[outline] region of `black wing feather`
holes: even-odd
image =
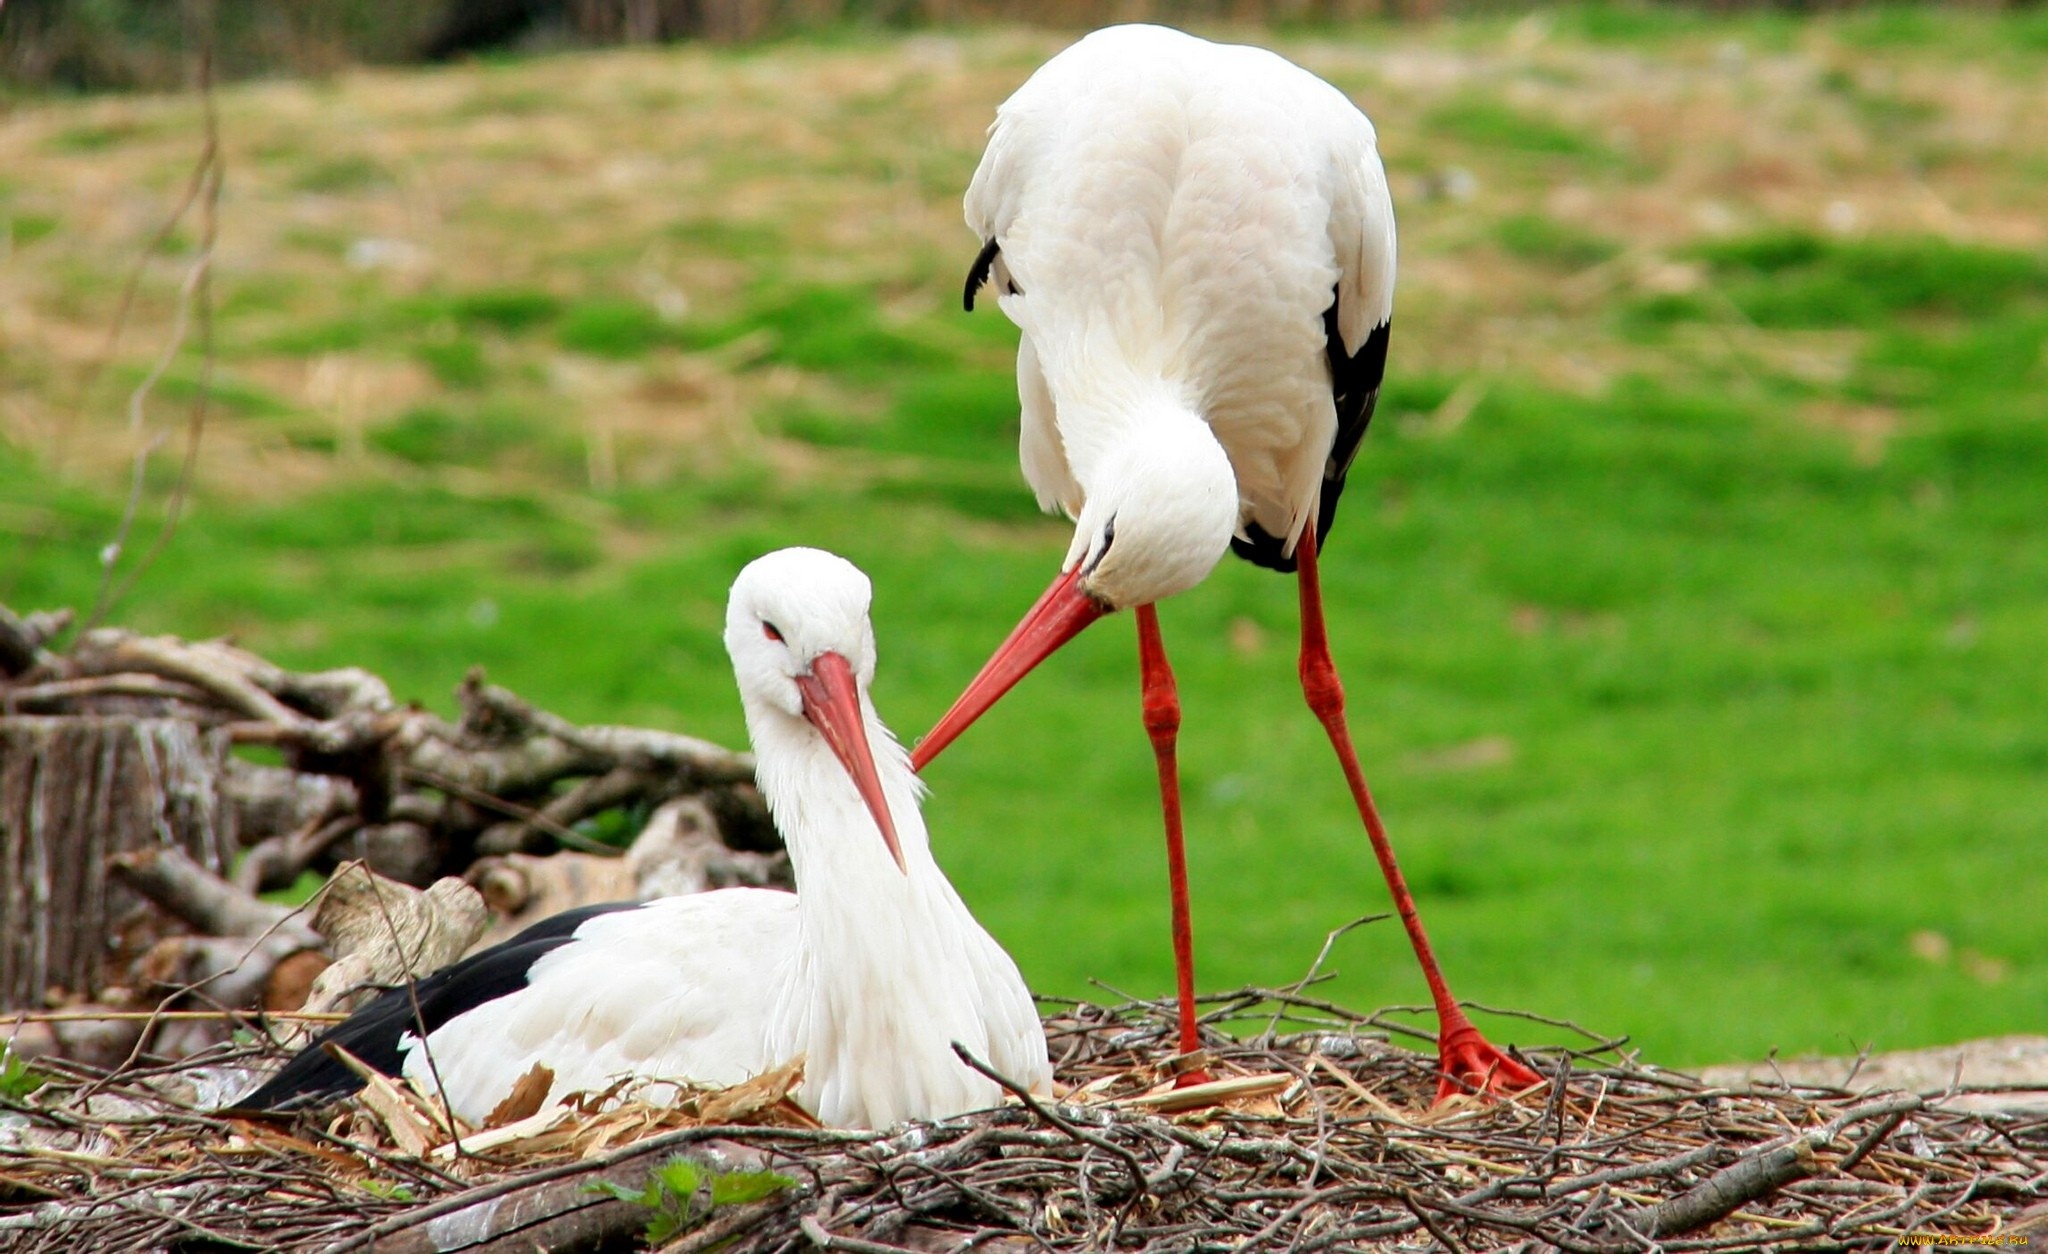
[[[1319,545],[1329,535],[1349,471],[1369,427],[1384,376],[1392,321],[1378,324],[1355,354],[1346,351],[1339,329],[1338,306],[1334,300],[1325,313],[1326,351],[1330,367],[1337,422],[1335,434],[1324,470],[1316,529]],[[1297,566],[1295,557],[1287,551],[1285,538],[1272,536],[1254,522],[1247,525],[1247,539],[1232,539],[1233,552],[1259,566],[1283,572],[1293,572]]]
[[[999,252],[999,245],[997,239],[991,238],[986,243],[971,266],[963,291],[963,306],[966,312],[973,312],[976,294],[989,280],[994,262]]]
[[[400,1042],[408,1031],[423,1037],[464,1013],[526,987],[532,966],[544,955],[568,943],[582,924],[601,914],[635,908],[641,903],[619,902],[576,908],[543,919],[510,939],[461,960],[418,982],[411,994],[402,986],[389,989],[316,1038],[257,1090],[236,1104],[239,1109],[271,1110],[333,1099],[360,1090],[363,1081],[327,1052],[326,1045],[337,1045],[384,1074],[397,1075],[402,1065]]]

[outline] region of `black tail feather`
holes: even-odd
[[[460,1015],[526,987],[530,971],[540,957],[569,942],[582,924],[597,915],[636,907],[640,903],[626,902],[584,907],[550,916],[503,943],[471,955],[408,988],[392,987],[314,1039],[260,1087],[236,1104],[239,1109],[278,1110],[328,1101],[359,1091],[364,1081],[325,1048],[332,1043],[384,1074],[398,1074],[403,1064],[402,1041],[408,1033],[422,1038]]]

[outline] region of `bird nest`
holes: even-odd
[[[327,1111],[280,1121],[212,1113],[201,1091],[222,1064],[257,1062],[258,1046],[208,1063],[107,1074],[60,1065],[27,1097],[19,1070],[1,1080],[0,1249],[31,1254],[167,1251],[571,1251],[653,1246],[666,1250],[1138,1249],[1216,1251],[1414,1248],[1567,1250],[1883,1249],[1906,1243],[2024,1244],[2048,1187],[2048,1118],[1964,1109],[1935,1096],[1782,1085],[1735,1091],[1638,1063],[1614,1041],[1533,1052],[1550,1085],[1518,1101],[1433,1103],[1433,1060],[1390,1043],[1416,1031],[1392,1014],[1359,1015],[1292,991],[1248,990],[1204,999],[1213,1086],[1177,1090],[1158,1064],[1175,1036],[1170,1004],[1058,1005],[1046,1020],[1062,1097],[878,1133],[821,1130],[789,1098],[794,1068],[728,1091],[681,1091],[659,1106],[623,1093],[562,1113],[503,1110],[484,1131],[453,1128],[415,1095],[388,1083]]]

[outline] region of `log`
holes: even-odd
[[[260,659],[214,642],[189,643],[166,637],[141,637],[119,629],[101,628],[86,633],[71,656],[72,663],[83,675],[103,675],[139,671],[181,681],[204,691],[227,708],[248,718],[292,728],[305,726],[307,718],[278,700],[256,682],[251,673]]]
[[[252,845],[271,838],[292,833],[340,815],[354,813],[359,806],[356,790],[349,781],[331,776],[306,774],[281,766],[269,766],[233,759],[229,760],[224,783],[227,797],[236,810],[237,828],[244,842]]]
[[[637,894],[643,900],[659,896],[682,895],[735,886],[795,888],[794,879],[786,851],[756,852],[741,847],[726,831],[714,809],[700,796],[669,801],[657,809],[629,848],[624,861],[635,882]]]
[[[480,890],[499,920],[479,944],[504,941],[538,920],[575,907],[612,901],[645,900],[735,886],[795,888],[786,852],[758,853],[732,848],[721,836],[719,821],[702,797],[690,797],[666,802],[655,811],[623,857],[603,857],[569,850],[543,857],[519,852],[478,859],[464,877]]]
[[[484,1185],[399,1215],[368,1230],[325,1247],[321,1254],[529,1254],[534,1250],[587,1251],[642,1248],[638,1238],[652,1214],[647,1208],[614,1198],[604,1186],[612,1183],[632,1191],[643,1188],[661,1163],[677,1155],[695,1160],[707,1174],[763,1168],[769,1160],[765,1151],[725,1140],[676,1145],[671,1137],[659,1137],[594,1161],[570,1164]],[[734,1234],[793,1203],[799,1190],[760,1202],[718,1210],[712,1218]]]
[[[752,781],[752,757],[682,734],[631,727],[575,725],[471,673],[458,691],[459,721],[395,701],[382,679],[357,668],[295,673],[221,640],[188,641],[104,626],[79,634],[63,652],[45,647],[67,627],[65,615],[17,615],[0,606],[0,859],[0,1004],[37,1009],[80,997],[124,1004],[137,983],[205,984],[196,997],[289,1005],[313,977],[321,956],[281,939],[256,948],[195,940],[157,953],[155,982],[135,963],[183,919],[201,934],[246,940],[274,924],[276,913],[254,897],[352,856],[390,879],[423,887],[472,865],[478,848],[603,850],[576,828],[603,813],[638,812],[684,798],[684,810],[664,812],[668,837],[588,878],[610,880],[623,868],[631,885],[598,897],[642,897],[718,886],[786,882],[788,862]],[[367,961],[327,975],[322,996],[335,997],[342,981],[390,984],[455,957],[454,951],[411,962]],[[530,868],[544,881],[574,868],[566,862],[518,866],[517,896],[538,899],[547,889],[523,884]],[[269,746],[276,757],[261,764],[229,755],[240,746]],[[129,882],[108,879],[108,858],[128,854]],[[230,883],[222,874],[237,848],[247,847]],[[561,883],[562,896],[587,899],[578,884]]]
[[[339,868],[323,892],[312,924],[328,941],[337,961],[317,976],[304,1006],[308,1012],[353,1009],[361,992],[422,978],[458,959],[484,929],[489,912],[476,890],[456,879],[443,879],[422,892],[379,876],[361,863],[348,863]]]
[[[311,959],[325,965],[325,960],[307,947],[301,933],[282,929],[263,936],[186,936],[164,938],[137,965],[137,975],[156,987],[153,992],[177,994],[179,1005],[250,1010],[290,996],[280,981],[281,972],[292,970],[292,964]],[[176,1019],[163,1022],[149,1041],[151,1052],[170,1058],[187,1057],[226,1039],[233,1025],[225,1020]],[[302,972],[294,971],[289,980],[300,984]]]
[[[84,993],[99,988],[109,959],[145,949],[162,922],[147,901],[111,879],[106,860],[116,853],[157,848],[178,849],[217,874],[236,845],[232,809],[222,803],[220,783],[227,743],[223,736],[180,721],[52,717],[0,717],[0,1008],[41,1008],[58,988]]]

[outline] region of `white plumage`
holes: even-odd
[[[1114,515],[1127,553],[1154,536],[1128,534],[1138,513],[1174,555],[1132,567],[1113,552],[1083,586],[1116,608],[1151,602],[1200,582],[1244,523],[1291,544],[1314,511],[1337,428],[1324,315],[1334,305],[1343,348],[1354,355],[1391,315],[1396,263],[1394,216],[1371,122],[1335,88],[1267,50],[1209,42],[1162,27],[1121,25],[1088,36],[1044,64],[998,111],[987,149],[965,198],[967,222],[982,240],[1000,243],[990,277],[1004,312],[1023,331],[1018,360],[1023,471],[1042,503],[1081,521],[1067,567],[1100,552],[1101,529]],[[1120,500],[1138,485],[1171,479],[1172,492],[1143,492],[1134,511]],[[1187,504],[1197,476],[1210,500]],[[1205,429],[1225,455],[1204,457]]]
[[[920,770],[1034,666],[1105,613],[1132,607],[1138,620],[1146,725],[1157,759],[1166,832],[1184,1054],[1199,1046],[1176,752],[1180,710],[1153,603],[1199,584],[1231,548],[1256,564],[1300,574],[1303,693],[1329,735],[1438,1007],[1442,1092],[1523,1088],[1540,1078],[1480,1037],[1443,982],[1358,765],[1327,640],[1316,559],[1372,413],[1386,364],[1395,276],[1395,219],[1372,123],[1335,88],[1267,50],[1215,44],[1158,26],[1119,26],[1092,34],[1048,61],[1000,109],[965,202],[967,221],[984,245],[968,277],[966,303],[987,283],[1020,332],[1021,465],[1041,504],[1077,522],[1061,574],[912,755]]]
[[[933,859],[920,811],[921,785],[867,696],[875,662],[868,579],[845,560],[814,549],[787,549],[757,559],[732,587],[725,631],[757,760],[757,779],[791,855],[799,894],[741,887],[660,900],[589,917],[526,968],[524,985],[429,1027],[424,1046],[410,1032],[400,1045],[405,1073],[430,1088],[437,1071],[455,1113],[480,1121],[537,1062],[554,1070],[553,1096],[600,1089],[622,1074],[731,1085],[802,1055],[807,1067],[797,1099],[829,1126],[884,1127],[908,1118],[940,1118],[997,1103],[1001,1088],[964,1065],[950,1049],[956,1041],[1007,1076],[1042,1093],[1051,1087],[1045,1038],[1031,998],[1013,961],[973,917]],[[250,1102],[269,1106],[320,1086],[273,1083]],[[444,1004],[458,990],[422,983],[422,1004]],[[443,976],[478,978],[488,951]],[[386,1016],[402,1031],[412,1019],[401,1001]]]

